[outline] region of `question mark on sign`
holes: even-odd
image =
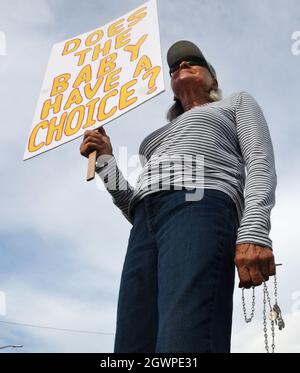
[[[149,92],[148,90],[147,94],[150,94],[154,92],[157,88],[156,84],[156,80],[161,70],[161,68],[160,66],[156,66],[152,68],[145,73],[142,78],[144,80],[148,78],[150,75],[150,78],[148,84]]]

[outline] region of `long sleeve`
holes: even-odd
[[[121,171],[118,166],[114,155],[108,155],[104,157],[98,157],[96,164],[96,171],[99,176],[102,180],[108,192],[111,194],[113,202],[121,211],[122,213],[131,224],[133,224],[129,216],[129,204],[134,192],[134,189],[128,182],[124,177]]]
[[[244,192],[244,200],[245,204],[243,214],[238,232],[236,243],[254,243],[262,246],[266,246],[272,249],[272,241],[269,237],[271,226],[270,217],[272,208],[275,204],[275,192],[277,181],[273,148],[268,126],[261,108],[253,97],[246,92],[241,92],[236,109],[236,115],[237,133],[241,151],[246,168],[246,176]]]

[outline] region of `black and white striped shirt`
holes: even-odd
[[[141,143],[139,151],[141,163],[143,167],[138,179],[137,185],[134,189],[124,177],[116,162],[114,155],[106,157],[107,161],[101,164],[98,157],[96,170],[112,197],[114,203],[118,206],[125,217],[132,223],[132,212],[135,204],[146,195],[162,189],[162,185],[176,186],[181,184],[183,172],[180,160],[180,156],[190,156],[196,159],[203,159],[202,168],[205,177],[200,178],[192,167],[186,167],[191,172],[184,173],[186,187],[201,187],[205,189],[215,189],[225,192],[232,198],[236,205],[239,221],[238,235],[236,243],[253,243],[272,248],[272,241],[269,236],[271,225],[270,220],[271,210],[275,203],[275,191],[277,183],[273,148],[268,127],[263,112],[254,97],[244,91],[233,94],[219,101],[193,107],[162,127],[148,135]],[[174,157],[178,160],[173,168],[171,177],[165,179],[156,172],[150,171],[156,169],[160,160]],[[151,183],[151,189],[146,188]]]

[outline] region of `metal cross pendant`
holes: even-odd
[[[282,317],[282,313],[280,308],[278,304],[276,303],[275,303],[271,312],[275,312],[273,313],[276,314],[276,317],[274,321],[275,321],[276,325],[278,325],[279,330],[282,330],[285,326],[285,325],[284,321]]]

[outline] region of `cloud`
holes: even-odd
[[[7,35],[7,56],[0,58],[0,109],[1,117],[0,158],[1,180],[0,253],[1,257],[0,290],[6,293],[8,310],[7,318],[32,323],[79,329],[114,331],[119,281],[131,226],[112,202],[111,197],[106,191],[100,191],[94,183],[85,183],[87,161],[79,156],[79,139],[29,161],[22,162],[25,144],[52,44],[95,28],[116,18],[143,3],[142,1],[124,2],[113,0],[109,3],[96,0],[84,4],[74,1],[40,0],[24,2],[20,0],[2,4],[0,19],[2,29]],[[300,289],[295,279],[299,270],[298,230],[297,221],[299,206],[298,190],[299,140],[298,70],[299,58],[291,54],[291,33],[297,29],[299,1],[273,2],[242,2],[235,0],[228,5],[219,0],[191,1],[158,1],[158,5],[166,87],[167,91],[107,125],[107,130],[117,154],[119,146],[127,146],[129,157],[137,152],[140,143],[146,135],[165,124],[165,114],[172,101],[165,59],[168,47],[176,40],[188,39],[198,43],[217,70],[220,85],[225,95],[241,89],[248,91],[258,99],[268,120],[273,140],[278,174],[277,203],[272,214],[272,236],[277,261],[284,264],[278,271],[279,300],[287,320],[287,329],[278,335],[278,348],[283,351],[300,351],[296,333],[299,327],[299,318],[294,311],[296,301],[293,297]],[[43,330],[1,325],[2,342],[24,343],[24,351],[33,352],[107,352],[112,350],[113,336],[75,335]],[[263,352],[262,320],[258,316],[253,325],[244,325],[240,300],[240,290],[236,287],[234,312],[233,351]],[[258,315],[261,315],[261,290],[257,290],[258,298]]]
[[[278,301],[283,313],[283,317],[286,322],[286,328],[282,331],[276,333],[277,337],[278,352],[299,352],[300,348],[297,336],[300,329],[299,297],[300,291],[299,284],[296,280],[299,269],[299,257],[298,246],[299,240],[297,232],[298,228],[297,217],[300,206],[300,202],[297,196],[298,190],[299,178],[293,178],[293,161],[291,166],[281,178],[276,195],[277,201],[272,213],[272,225],[271,236],[274,244],[273,249],[276,263],[282,263],[283,267],[277,267],[278,296]],[[262,324],[262,287],[256,288],[256,311],[255,322],[250,324],[244,324],[241,300],[241,290],[237,289],[237,282],[234,299],[234,326],[232,340],[232,346],[233,352],[264,352]],[[272,304],[274,304],[274,289],[273,278],[270,278],[268,283]],[[248,314],[250,312],[251,298],[251,290],[246,293]],[[295,180],[291,184],[290,180]]]
[[[10,284],[5,284],[7,301],[7,321],[12,320],[21,320],[24,322],[51,327],[89,331],[95,332],[99,331],[105,334],[100,335],[71,332],[10,325],[1,323],[1,334],[0,345],[11,344],[22,344],[24,347],[21,352],[111,352],[113,348],[115,321],[115,304],[99,300],[94,302],[93,306],[81,300],[79,294],[78,299],[69,297],[50,295],[42,290],[38,291],[19,282],[15,283],[11,282]]]
[[[260,324],[257,320],[256,322],[249,324],[242,328],[233,335],[232,352],[235,353],[265,353],[265,343],[262,320],[261,320]],[[276,326],[275,333],[275,353],[299,353],[300,349],[299,335],[300,325],[300,316],[296,314],[287,314],[284,319],[285,319],[286,328],[280,331]],[[269,347],[271,352],[271,346],[272,342],[270,325],[268,324]]]
[[[9,5],[1,5],[1,12],[7,21],[25,25],[36,26],[40,24],[48,24],[54,22],[55,18],[50,6],[50,2],[46,0],[29,0],[25,2],[21,0],[12,0]],[[13,9],[15,11],[10,11]]]

